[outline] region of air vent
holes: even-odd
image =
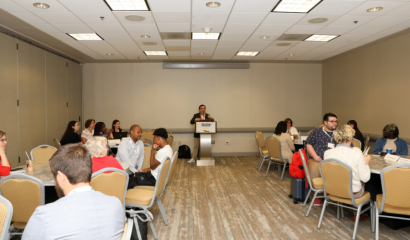
[[[144,45],[157,45],[157,43],[155,42],[143,42]]]
[[[316,18],[308,20],[308,22],[314,24],[323,23],[329,20],[326,18]]]
[[[130,21],[144,21],[145,19],[145,17],[136,15],[127,15],[129,16],[125,16],[125,20],[126,19]]]
[[[279,37],[276,41],[303,41],[307,38],[311,36],[313,34],[283,34],[283,35]]]
[[[191,39],[191,33],[175,32],[160,32],[162,39]],[[310,36],[309,34],[308,36]]]

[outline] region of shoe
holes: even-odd
[[[314,205],[318,207],[322,206],[322,203],[320,199],[315,199],[314,204]]]
[[[196,160],[192,158],[187,162],[190,163],[194,163]]]

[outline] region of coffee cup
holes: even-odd
[[[392,150],[394,149],[388,148],[386,150],[387,155],[388,154],[392,154],[394,152]]]
[[[30,160],[26,160],[26,164],[28,172],[29,171],[33,171],[34,167],[34,165],[32,161]]]

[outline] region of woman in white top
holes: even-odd
[[[284,121],[287,125],[286,133],[295,138],[299,137],[298,136],[298,132],[296,128],[294,127],[293,126],[293,122],[290,118],[286,118]]]
[[[351,148],[351,144],[355,131],[349,125],[345,125],[336,129],[333,135],[333,137],[338,143],[335,148],[325,151],[324,156],[324,161],[331,158],[339,160],[351,167],[352,171],[352,190],[354,194],[354,198],[359,198],[363,196],[364,192],[364,183],[368,182],[370,178],[371,174],[370,170],[369,165],[371,158],[369,155],[363,156],[361,150],[357,148]]]
[[[85,144],[87,140],[93,136],[94,134],[95,120],[93,119],[88,119],[85,123],[85,128],[87,128],[83,130],[81,136],[81,140],[83,144]]]
[[[293,152],[294,150],[295,152],[295,147],[291,138],[290,135],[286,134],[286,124],[284,121],[280,121],[277,125],[274,132],[273,136],[280,140],[281,144],[281,151],[283,159],[288,161],[290,163],[292,162]]]

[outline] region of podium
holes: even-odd
[[[213,134],[217,132],[217,123],[209,120],[201,120],[195,123],[195,133],[199,133],[200,135],[200,150],[199,159],[197,159],[197,166],[215,166],[215,159],[211,156],[212,134]]]

